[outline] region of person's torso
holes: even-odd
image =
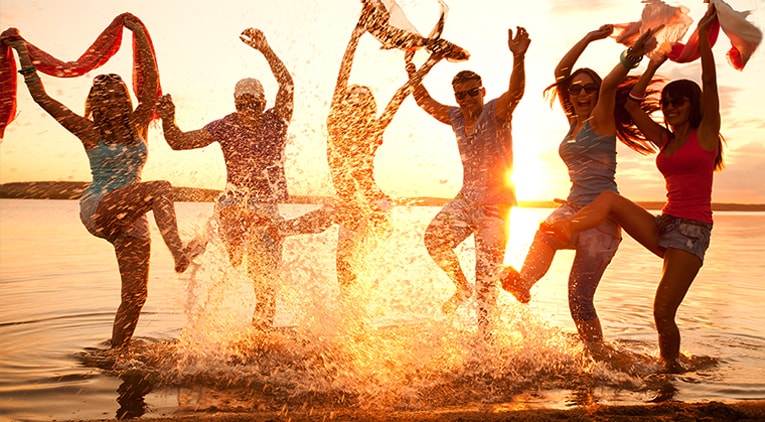
[[[227,182],[241,189],[246,189],[252,197],[261,202],[282,202],[287,200],[288,196],[284,166],[287,135],[287,125],[272,108],[264,112],[260,124],[252,128],[240,124],[235,112],[221,119],[210,123],[205,128],[220,144],[227,170]]]
[[[83,194],[83,198],[92,195],[104,194],[131,184],[140,182],[142,170],[146,162],[148,153],[145,141],[136,133],[134,144],[107,144],[102,140],[93,148],[86,150],[90,165],[93,180]]]
[[[581,206],[588,204],[603,191],[608,190],[618,192],[615,179],[616,165],[616,135],[602,136],[594,132],[586,121],[575,137],[571,135],[575,125],[572,125],[559,147],[559,154],[567,167],[570,180],[572,184],[567,200],[571,204]]]
[[[511,125],[511,121],[504,121],[498,118],[495,107],[496,99],[485,104],[481,113],[476,120],[471,129],[470,134],[466,132],[464,115],[459,107],[452,107],[449,112],[452,128],[455,133],[463,168],[463,185],[460,193],[471,201],[487,204],[515,204],[515,196],[509,179],[513,161]]]
[[[684,144],[670,155],[660,152],[655,159],[657,167],[664,177],[667,191],[667,202],[661,212],[677,217],[691,219],[712,224],[711,197],[715,162],[717,151],[707,151],[703,149],[699,142],[696,131],[692,131]]]

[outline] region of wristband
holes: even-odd
[[[30,75],[36,72],[36,70],[37,70],[35,66],[30,66],[28,67],[24,67],[17,71],[20,73],[20,74],[25,76]]]

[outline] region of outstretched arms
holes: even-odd
[[[177,125],[175,121],[175,107],[172,98],[169,94],[164,94],[158,101],[156,106],[158,114],[162,120],[163,134],[166,141],[173,150],[184,150],[204,147],[216,141],[216,139],[204,128],[196,130],[184,132]]]
[[[530,43],[530,39],[525,28],[521,27],[517,27],[517,31],[514,38],[512,29],[508,29],[508,46],[513,55],[513,67],[511,73],[508,90],[497,99],[496,106],[497,116],[504,120],[509,120],[513,112],[523,95],[525,90],[525,55]]]
[[[411,81],[416,79],[416,83],[413,84],[413,96],[417,104],[426,112],[442,123],[450,125],[449,111],[450,107],[439,102],[432,98],[427,90],[422,84],[422,77],[417,76],[419,72],[416,68],[415,64],[411,61],[412,56],[409,54],[405,55],[406,70]],[[433,59],[433,55],[421,68],[420,71]]]
[[[138,104],[131,116],[131,121],[145,139],[148,131],[148,125],[152,118],[155,106],[157,100],[156,96],[158,91],[159,79],[157,68],[153,52],[144,28],[138,20],[133,15],[128,15],[124,22],[125,27],[133,32],[136,44],[141,67],[144,71],[143,76],[143,82],[141,90],[138,94]]]
[[[332,99],[331,107],[335,107],[341,103],[343,98],[346,94],[347,89],[355,53],[361,37],[366,31],[364,23],[375,7],[370,3],[364,2],[361,16],[353,30],[352,34],[343,56],[335,88]]]
[[[602,80],[597,102],[592,112],[590,124],[593,130],[597,133],[606,136],[616,133],[616,123],[614,115],[616,104],[616,92],[619,85],[627,76],[628,72],[638,64],[643,55],[653,50],[657,45],[655,34],[664,26],[659,27],[645,31],[635,42],[631,48],[620,57],[620,63],[616,64],[609,74]],[[646,83],[646,87],[653,76],[652,73]],[[631,57],[635,61],[630,61]]]
[[[698,128],[697,136],[702,146],[707,150],[713,150],[717,148],[719,144],[719,134],[721,126],[720,104],[715,65],[714,59],[709,38],[710,26],[716,17],[716,13],[714,4],[710,4],[707,11],[698,24],[699,42],[702,73],[701,77],[702,85],[702,118]]]
[[[424,64],[417,70],[413,72],[409,72],[409,67],[407,64],[407,71],[409,74],[409,80],[403,86],[398,89],[388,104],[378,120],[378,130],[381,134],[390,122],[403,101],[410,92],[415,91],[416,93],[418,87],[427,94],[427,91],[422,87],[421,82],[424,77],[432,68],[438,62],[444,58],[441,52],[433,52]]]
[[[556,83],[570,76],[573,70],[574,65],[589,44],[594,41],[607,38],[613,31],[613,25],[606,24],[595,30],[588,33],[569,50],[560,61],[556,67],[554,73]],[[560,92],[561,86],[558,84],[558,98],[564,110],[571,110],[567,93]],[[576,117],[572,115],[567,115],[569,123]]]
[[[261,52],[271,68],[272,72],[278,83],[279,87],[276,98],[275,109],[276,113],[285,121],[290,122],[293,112],[294,90],[294,83],[291,75],[282,61],[271,48],[262,32],[258,29],[248,28],[241,33],[240,38],[244,43]]]
[[[93,122],[75,113],[58,101],[49,96],[44,87],[40,78],[37,74],[27,49],[26,43],[15,28],[10,28],[3,33],[7,44],[16,50],[21,68],[20,73],[24,74],[24,81],[34,101],[53,117],[65,128],[81,140],[86,149],[92,148],[98,141],[98,135]]]

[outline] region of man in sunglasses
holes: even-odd
[[[518,27],[514,38],[512,29],[508,29],[508,45],[514,59],[508,90],[497,98],[485,103],[485,89],[480,76],[472,71],[461,71],[451,80],[458,107],[443,105],[432,98],[422,84],[417,84],[413,95],[418,105],[437,120],[452,127],[455,133],[463,167],[463,186],[457,195],[439,212],[426,229],[424,240],[429,254],[454,283],[457,289],[454,295],[442,305],[442,311],[446,314],[454,312],[459,305],[473,295],[473,288],[462,270],[454,249],[470,235],[474,235],[476,255],[475,286],[478,305],[478,318],[479,330],[484,336],[489,335],[497,294],[497,282],[504,258],[504,253],[508,239],[509,211],[515,203],[515,192],[509,181],[512,164],[512,147],[511,124],[512,114],[525,91],[525,71],[524,60],[530,41],[525,28]],[[417,67],[408,60],[407,71],[411,78]]]
[[[273,282],[280,279],[284,236],[301,233],[316,233],[324,230],[334,222],[330,206],[285,222],[279,214],[278,204],[289,200],[284,167],[287,129],[293,113],[293,80],[286,67],[271,48],[260,30],[250,28],[242,32],[240,39],[246,44],[261,52],[267,61],[279,85],[274,108],[266,109],[266,100],[262,84],[257,79],[245,78],[236,83],[234,94],[236,111],[197,130],[184,132],[174,123],[175,108],[170,95],[164,95],[157,104],[157,111],[162,119],[165,139],[173,150],[203,148],[217,141],[220,145],[227,171],[227,186],[216,202],[215,210],[221,233],[232,265],[238,266],[246,259],[248,276],[253,280],[257,301],[252,321],[256,328],[266,330],[272,326],[276,305]]]

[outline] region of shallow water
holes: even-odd
[[[119,297],[119,279],[113,251],[105,241],[91,237],[79,223],[77,201],[1,200],[0,212],[0,419],[19,420],[83,419],[190,414],[209,411],[273,410],[288,415],[290,410],[316,409],[317,415],[336,409],[402,410],[560,408],[593,403],[630,404],[669,400],[692,401],[765,400],[765,259],[765,213],[716,213],[712,243],[704,266],[679,311],[678,320],[683,337],[682,351],[692,371],[678,376],[656,375],[656,336],[650,310],[662,263],[626,237],[597,292],[596,301],[607,341],[615,348],[610,362],[593,362],[582,350],[568,312],[565,284],[573,253],[561,251],[547,276],[532,291],[532,303],[522,306],[506,293],[499,294],[501,316],[494,338],[488,343],[475,333],[475,303],[469,302],[450,318],[439,314],[440,305],[454,290],[426,253],[420,237],[437,207],[395,207],[393,233],[365,260],[358,289],[351,294],[350,307],[341,305],[334,276],[334,227],[319,235],[296,236],[286,240],[283,278],[278,294],[277,331],[266,335],[253,332],[248,325],[255,297],[242,269],[230,269],[219,241],[214,239],[189,273],[178,277],[172,270],[172,260],[152,223],[153,249],[148,299],[129,352],[112,356],[106,346]],[[506,261],[519,266],[538,222],[549,209],[515,209]],[[178,203],[178,216],[185,239],[202,230],[213,209],[210,203]],[[471,239],[458,249],[465,269],[472,275]],[[283,207],[284,215],[303,213],[312,207],[293,205]]]

